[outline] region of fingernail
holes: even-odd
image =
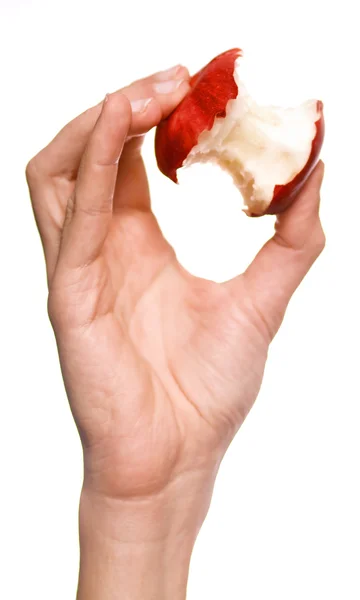
[[[180,71],[182,67],[179,63],[178,65],[175,66],[163,71],[159,72],[154,75],[154,79],[160,81],[167,81],[167,80],[176,78],[176,76]]]
[[[132,111],[136,113],[140,113],[144,112],[152,100],[152,98],[148,98],[144,99],[139,99],[131,101],[131,105]]]
[[[155,83],[153,87],[154,87],[155,92],[161,94],[166,94],[174,92],[183,82],[184,80],[182,79],[176,80],[172,79],[174,80],[169,80],[158,83]]]

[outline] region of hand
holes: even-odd
[[[108,96],[105,101],[71,122],[28,164],[27,175],[35,215],[45,252],[49,290],[49,314],[56,336],[65,385],[84,451],[83,515],[96,514],[104,532],[128,543],[158,541],[181,535],[187,550],[184,554],[184,580],[192,545],[208,509],[214,480],[224,452],[256,399],[261,383],[269,345],[280,325],[291,296],[323,248],[324,236],[319,218],[319,195],[324,166],[320,162],[295,204],[277,219],[275,236],[265,244],[245,273],[222,285],[195,277],[183,270],[151,211],[148,184],[141,154],[142,135],[170,113],[188,91],[188,72],[181,67],[167,74],[157,74]],[[122,517],[114,534],[114,521],[119,513]],[[171,591],[170,598],[184,597]],[[162,598],[158,590],[153,597]]]

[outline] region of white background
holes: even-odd
[[[182,61],[194,72],[219,52],[238,45],[245,50],[244,80],[259,102],[293,104],[314,96],[324,100],[327,130],[323,156],[327,168],[323,190],[322,215],[328,247],[293,299],[282,328],[272,347],[264,383],[256,404],[229,451],[219,475],[211,509],[193,554],[188,599],[227,600],[360,600],[360,473],[359,298],[360,153],[359,34],[354,0],[333,4],[327,1],[187,1],[61,0],[1,0],[0,27],[1,85],[0,136],[1,302],[1,413],[0,432],[1,480],[0,543],[5,555],[1,562],[0,597],[6,599],[62,600],[75,597],[78,561],[77,508],[82,472],[80,445],[64,393],[53,336],[46,315],[46,288],[42,252],[32,216],[24,176],[25,163],[73,116],[133,79]],[[225,175],[212,168],[199,167],[189,171],[182,186],[176,187],[156,170],[151,137],[144,146],[157,217],[185,266],[199,275],[220,280],[240,272],[272,231],[273,218],[249,220],[241,212],[239,195]]]

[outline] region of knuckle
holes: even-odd
[[[323,251],[326,245],[326,237],[321,225],[319,223],[319,225],[314,231],[311,237],[311,247],[315,256],[319,256]]]
[[[277,230],[273,239],[277,245],[283,249],[295,252],[300,255],[309,254],[317,256],[323,251],[326,241],[325,235],[320,222],[319,222],[307,232],[305,231],[295,239],[288,239]]]
[[[40,153],[30,159],[26,166],[25,173],[28,184],[30,185],[39,180],[44,178],[45,172],[43,166],[43,161],[42,154]]]
[[[49,319],[55,331],[62,330],[66,330],[71,323],[75,311],[71,299],[64,289],[53,289],[51,288],[49,292],[47,304],[47,311]]]
[[[47,306],[47,310],[50,322],[51,322],[53,326],[57,325],[59,321],[59,317],[61,317],[61,312],[59,309],[59,303],[58,299],[54,293],[50,292],[48,297]]]
[[[27,164],[26,167],[25,172],[26,178],[28,182],[31,182],[37,177],[38,173],[38,165],[37,156],[31,158]]]
[[[301,249],[301,245],[299,248],[293,241],[294,240],[289,239],[278,230],[276,230],[274,236],[273,235],[273,240],[277,245],[283,249],[290,250],[294,250]]]
[[[90,217],[99,217],[104,215],[108,215],[112,213],[112,204],[111,199],[105,201],[98,205],[88,206],[79,206],[79,204],[75,202],[73,209],[73,214],[79,214],[84,215]]]
[[[55,273],[50,285],[47,303],[47,310],[50,321],[55,329],[62,325],[66,322],[68,313],[71,309],[72,303],[71,296],[72,298],[71,289],[66,284],[62,276],[60,278],[58,273]]]

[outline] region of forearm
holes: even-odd
[[[111,501],[95,496],[91,492],[83,491],[80,506],[80,566],[79,583],[77,600],[185,600],[190,559],[196,536],[204,514],[204,507],[193,503],[186,491],[181,499],[169,495],[161,494],[154,498],[123,501],[119,500]]]

